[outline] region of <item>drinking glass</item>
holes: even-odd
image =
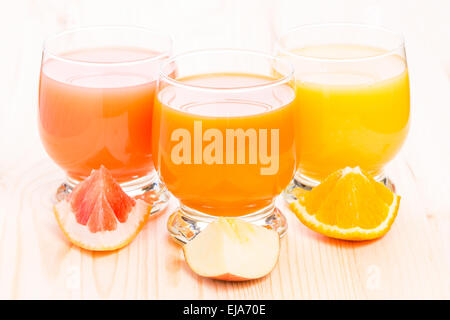
[[[131,196],[146,194],[148,200],[154,201],[153,213],[157,211],[168,200],[166,188],[160,183],[154,168],[152,156],[152,132],[151,128],[155,95],[160,64],[170,57],[172,46],[172,41],[169,35],[143,28],[104,26],[83,28],[67,31],[52,37],[45,41],[42,58],[39,93],[39,129],[42,142],[48,154],[66,173],[67,179],[58,190],[58,198],[69,192],[78,183],[90,175],[91,171],[98,168],[102,165],[108,169],[126,192]]]
[[[294,29],[280,36],[276,45],[276,55],[287,59],[294,65],[296,82],[296,98],[294,102],[296,110],[296,126],[297,172],[286,193],[288,200],[293,200],[289,192],[296,187],[308,189],[317,185],[333,172],[348,166],[352,167],[359,166],[392,189],[394,187],[383,171],[384,166],[396,156],[405,140],[409,129],[410,109],[410,97],[408,71],[403,39],[402,37],[381,27],[351,24],[324,24],[302,26]]]
[[[281,236],[285,233],[287,226],[285,218],[275,205],[275,199],[291,181],[295,170],[294,124],[295,107],[293,103],[295,95],[292,66],[287,62],[263,53],[241,50],[216,50],[195,51],[179,55],[163,63],[155,105],[153,124],[153,150],[155,165],[161,179],[173,195],[179,200],[180,206],[168,219],[168,230],[174,239],[184,243],[190,240],[209,223],[218,217],[235,217],[276,230]],[[274,76],[274,68],[279,71]]]

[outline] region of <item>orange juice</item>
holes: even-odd
[[[404,59],[397,55],[388,54],[381,49],[355,45],[319,45],[291,51],[303,58],[291,58],[296,70],[296,98],[295,103],[297,111],[296,135],[298,166],[299,173],[316,181],[320,181],[333,172],[347,166],[359,166],[373,175],[379,175],[384,165],[394,157],[405,140],[409,126],[410,103],[408,71]],[[319,59],[328,59],[325,63]],[[362,58],[356,61],[352,58]]]
[[[88,176],[92,170],[103,165],[110,170],[118,182],[125,182],[145,176],[153,170],[151,147],[151,127],[158,66],[154,61],[146,63],[146,59],[153,57],[158,53],[137,48],[119,47],[80,50],[66,53],[58,57],[52,57],[43,62],[40,81],[39,108],[39,127],[42,140],[49,155],[59,166],[65,170],[70,178],[79,181]]]
[[[200,212],[216,216],[240,216],[255,212],[272,204],[274,197],[280,194],[292,179],[295,169],[294,123],[295,109],[292,103],[295,93],[291,85],[286,84],[261,92],[241,93],[238,98],[227,92],[217,93],[210,99],[207,94],[200,92],[188,92],[177,86],[169,86],[162,88],[157,97],[155,104],[153,128],[153,151],[155,164],[162,180],[173,194],[184,205]],[[205,74],[177,79],[183,83],[204,87],[225,88],[247,87],[265,83],[272,78],[249,74],[220,73],[222,74]]]

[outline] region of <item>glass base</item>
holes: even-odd
[[[166,206],[170,197],[170,194],[165,186],[158,178],[156,173],[124,183],[120,184],[121,188],[131,197],[143,200],[152,205],[151,216],[155,215],[162,211]],[[57,202],[67,197],[79,182],[67,176],[67,181],[62,183],[57,189],[56,196]]]
[[[184,244],[191,240],[204,229],[208,226],[208,224],[219,218],[214,216],[208,215],[182,205],[168,218],[167,226],[169,233],[174,240],[180,244]],[[287,222],[285,217],[277,207],[273,204],[254,213],[239,217],[235,217],[247,222],[274,230],[282,237],[284,236],[287,230]]]
[[[316,186],[320,184],[320,182],[312,179],[306,176],[301,174],[297,174],[285,190],[284,190],[282,195],[286,202],[290,203],[297,200],[292,191],[297,188],[300,188],[304,190],[309,191]],[[374,177],[375,180],[383,184],[394,193],[396,189],[394,183],[383,173],[382,173]]]

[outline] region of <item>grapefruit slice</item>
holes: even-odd
[[[151,205],[140,199],[136,200],[128,196],[114,179],[109,171],[103,166],[97,170],[93,170],[88,178],[76,186],[68,197],[58,202],[54,207],[54,213],[60,227],[67,238],[74,244],[85,249],[97,251],[105,251],[119,249],[132,241],[143,227],[148,218],[151,211]]]
[[[341,169],[327,177],[320,185],[307,192],[293,191],[298,199],[289,206],[303,224],[315,231],[329,237],[347,240],[369,240],[381,237],[389,231],[398,213],[400,201],[400,196],[395,194],[382,184],[376,181],[368,174],[358,167]]]

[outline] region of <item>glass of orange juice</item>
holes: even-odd
[[[274,229],[283,235],[287,227],[285,218],[275,206],[275,199],[291,181],[295,171],[294,121],[295,117],[293,69],[289,63],[263,53],[241,50],[217,50],[196,51],[179,55],[165,62],[162,66],[153,119],[153,152],[156,169],[168,189],[181,202],[178,210],[168,219],[168,230],[177,241],[185,242],[192,238],[210,222],[219,217],[238,217],[247,221]],[[274,66],[279,71],[277,75],[273,75]],[[177,71],[175,76],[173,72],[174,64]]]
[[[38,121],[41,139],[48,154],[67,175],[67,180],[58,190],[59,196],[70,191],[78,182],[90,175],[92,169],[97,169],[102,165],[106,167],[127,193],[133,196],[147,193],[155,203],[154,212],[168,199],[166,188],[160,183],[154,168],[152,153],[152,132],[151,128],[155,95],[160,64],[170,56],[172,48],[172,39],[166,34],[136,27],[112,27],[106,26],[82,28],[65,32],[50,38],[45,42],[41,66]]]
[[[403,38],[383,28],[365,25],[345,24],[304,25],[288,32],[278,38],[276,51],[278,56],[286,58],[294,65],[296,82],[296,98],[294,102],[296,110],[296,130],[297,172],[294,180],[287,190],[287,195],[293,187],[314,187],[334,171],[348,166],[353,167],[358,166],[370,173],[378,180],[392,186],[384,174],[383,168],[399,151],[408,133],[410,114],[410,96],[408,72]]]

